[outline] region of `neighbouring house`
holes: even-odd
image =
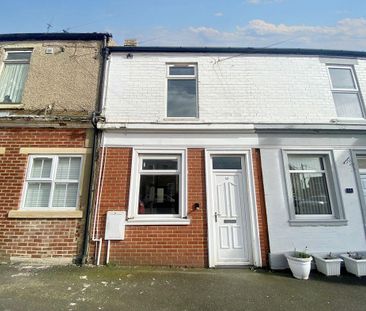
[[[365,250],[366,134],[365,107],[362,93],[366,91],[366,53],[328,50],[250,48],[206,48],[117,46],[108,48],[109,54],[101,119],[97,122],[103,138],[99,147],[99,176],[96,183],[97,193],[94,210],[93,241],[90,254],[99,262],[112,262],[129,265],[170,265],[208,267],[255,265],[285,268],[284,254],[295,249],[317,253]]]
[[[111,36],[104,33],[60,33],[30,34],[0,34],[0,210],[0,257],[29,260],[34,259],[69,262],[80,258],[85,251],[83,242],[89,194],[89,184],[94,136],[94,131],[91,120],[93,112],[97,110],[99,99],[99,90],[103,69],[103,61],[102,50],[107,46]]]

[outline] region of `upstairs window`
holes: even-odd
[[[78,204],[82,156],[51,156],[31,156],[29,162],[23,200],[23,208],[30,210],[59,209],[76,209]]]
[[[0,75],[0,103],[7,104],[20,103],[23,92],[26,79],[28,74],[29,66],[31,55],[31,51],[9,51],[6,53],[6,57],[4,61],[3,68]]]
[[[190,64],[191,65],[179,64],[174,65],[168,65],[167,82],[167,117],[198,117],[197,100],[197,69],[196,65]]]
[[[338,117],[363,118],[364,115],[362,107],[362,103],[360,95],[353,68],[349,66],[330,66],[328,67],[334,101]]]

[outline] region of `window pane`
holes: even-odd
[[[140,178],[139,205],[138,210],[138,214],[179,214],[179,175],[156,175],[152,176],[142,175]]]
[[[7,54],[7,56],[6,60],[19,61],[29,61],[31,57],[31,52],[11,52]]]
[[[27,191],[25,201],[25,207],[40,208],[47,208],[48,206],[51,187],[51,183],[29,183],[27,189]]]
[[[59,159],[56,177],[58,179],[71,179],[76,180],[74,179],[79,179],[81,162],[81,158],[75,157],[60,157]]]
[[[63,184],[57,183],[54,190],[53,197],[53,201],[52,206],[55,207],[76,207],[77,200],[77,196],[78,184],[76,183],[65,183]]]
[[[22,96],[26,78],[28,73],[29,64],[12,64],[9,63],[5,64],[0,76],[0,102],[7,103],[21,103],[21,96]]]
[[[366,169],[366,158],[362,158],[364,157],[360,158],[357,158],[358,163],[358,167],[361,169]]]
[[[52,165],[52,159],[46,158],[34,158],[31,172],[30,177],[33,178],[50,178]]]
[[[142,169],[145,170],[177,170],[178,168],[178,161],[173,159],[145,159],[143,160]]]
[[[213,169],[241,169],[241,157],[213,157]]]
[[[288,156],[289,165],[289,169],[292,170],[315,170],[317,171],[324,170],[324,165],[322,157],[309,155],[310,156],[304,155],[299,155],[293,154]]]
[[[185,66],[179,67],[175,66],[173,67],[169,67],[169,74],[172,75],[193,75],[195,74],[194,69],[196,68],[192,67],[189,67]]]
[[[180,79],[175,80],[168,80],[168,98],[167,117],[196,117],[197,112],[196,105],[196,79],[186,79],[184,80]]]
[[[295,215],[308,215],[313,214],[317,215],[324,214],[332,214],[332,212],[329,197],[328,189],[326,181],[326,177],[324,173],[290,173],[291,179],[293,195],[295,210]]]
[[[332,83],[333,88],[354,89],[356,88],[354,83],[352,74],[351,69],[339,68],[329,68],[330,75]]]
[[[337,115],[341,117],[356,117],[361,118],[363,117],[358,94],[354,93],[333,93],[334,102],[336,107]]]

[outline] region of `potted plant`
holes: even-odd
[[[342,259],[337,256],[336,256],[331,253],[330,253],[325,256],[313,256],[315,260],[316,266],[318,271],[326,275],[327,276],[338,276],[340,275],[340,271]]]
[[[312,257],[308,254],[305,252],[299,252],[295,250],[291,255],[287,254],[286,256],[290,269],[293,274],[294,277],[298,279],[302,279],[307,280],[309,277],[311,266]]]
[[[349,252],[346,254],[341,254],[341,256],[345,262],[346,270],[351,273],[359,277],[364,276],[366,275],[366,256],[362,254],[355,252]]]

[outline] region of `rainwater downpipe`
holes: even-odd
[[[89,181],[88,195],[88,199],[86,211],[86,217],[85,222],[83,239],[82,254],[80,263],[81,265],[85,264],[87,260],[89,239],[90,234],[89,231],[91,219],[91,215],[93,208],[93,202],[95,190],[94,179],[95,181],[95,170],[96,164],[99,145],[99,131],[97,127],[98,118],[101,112],[103,106],[105,89],[106,71],[107,61],[109,53],[108,48],[107,48],[109,40],[112,36],[111,34],[105,34],[103,39],[102,50],[102,64],[100,76],[98,96],[97,105],[97,110],[93,112],[91,121],[93,126],[94,133],[93,138],[91,169]],[[99,242],[99,247],[97,259],[97,266],[100,262],[100,258],[102,242],[102,238],[96,240],[94,229],[92,241]],[[103,163],[101,161],[101,167],[103,167]],[[95,215],[97,215],[97,211],[95,209]],[[96,220],[94,216],[94,226]],[[99,180],[101,178],[99,174]],[[104,148],[102,151],[104,152]],[[99,210],[98,213],[99,216]]]

